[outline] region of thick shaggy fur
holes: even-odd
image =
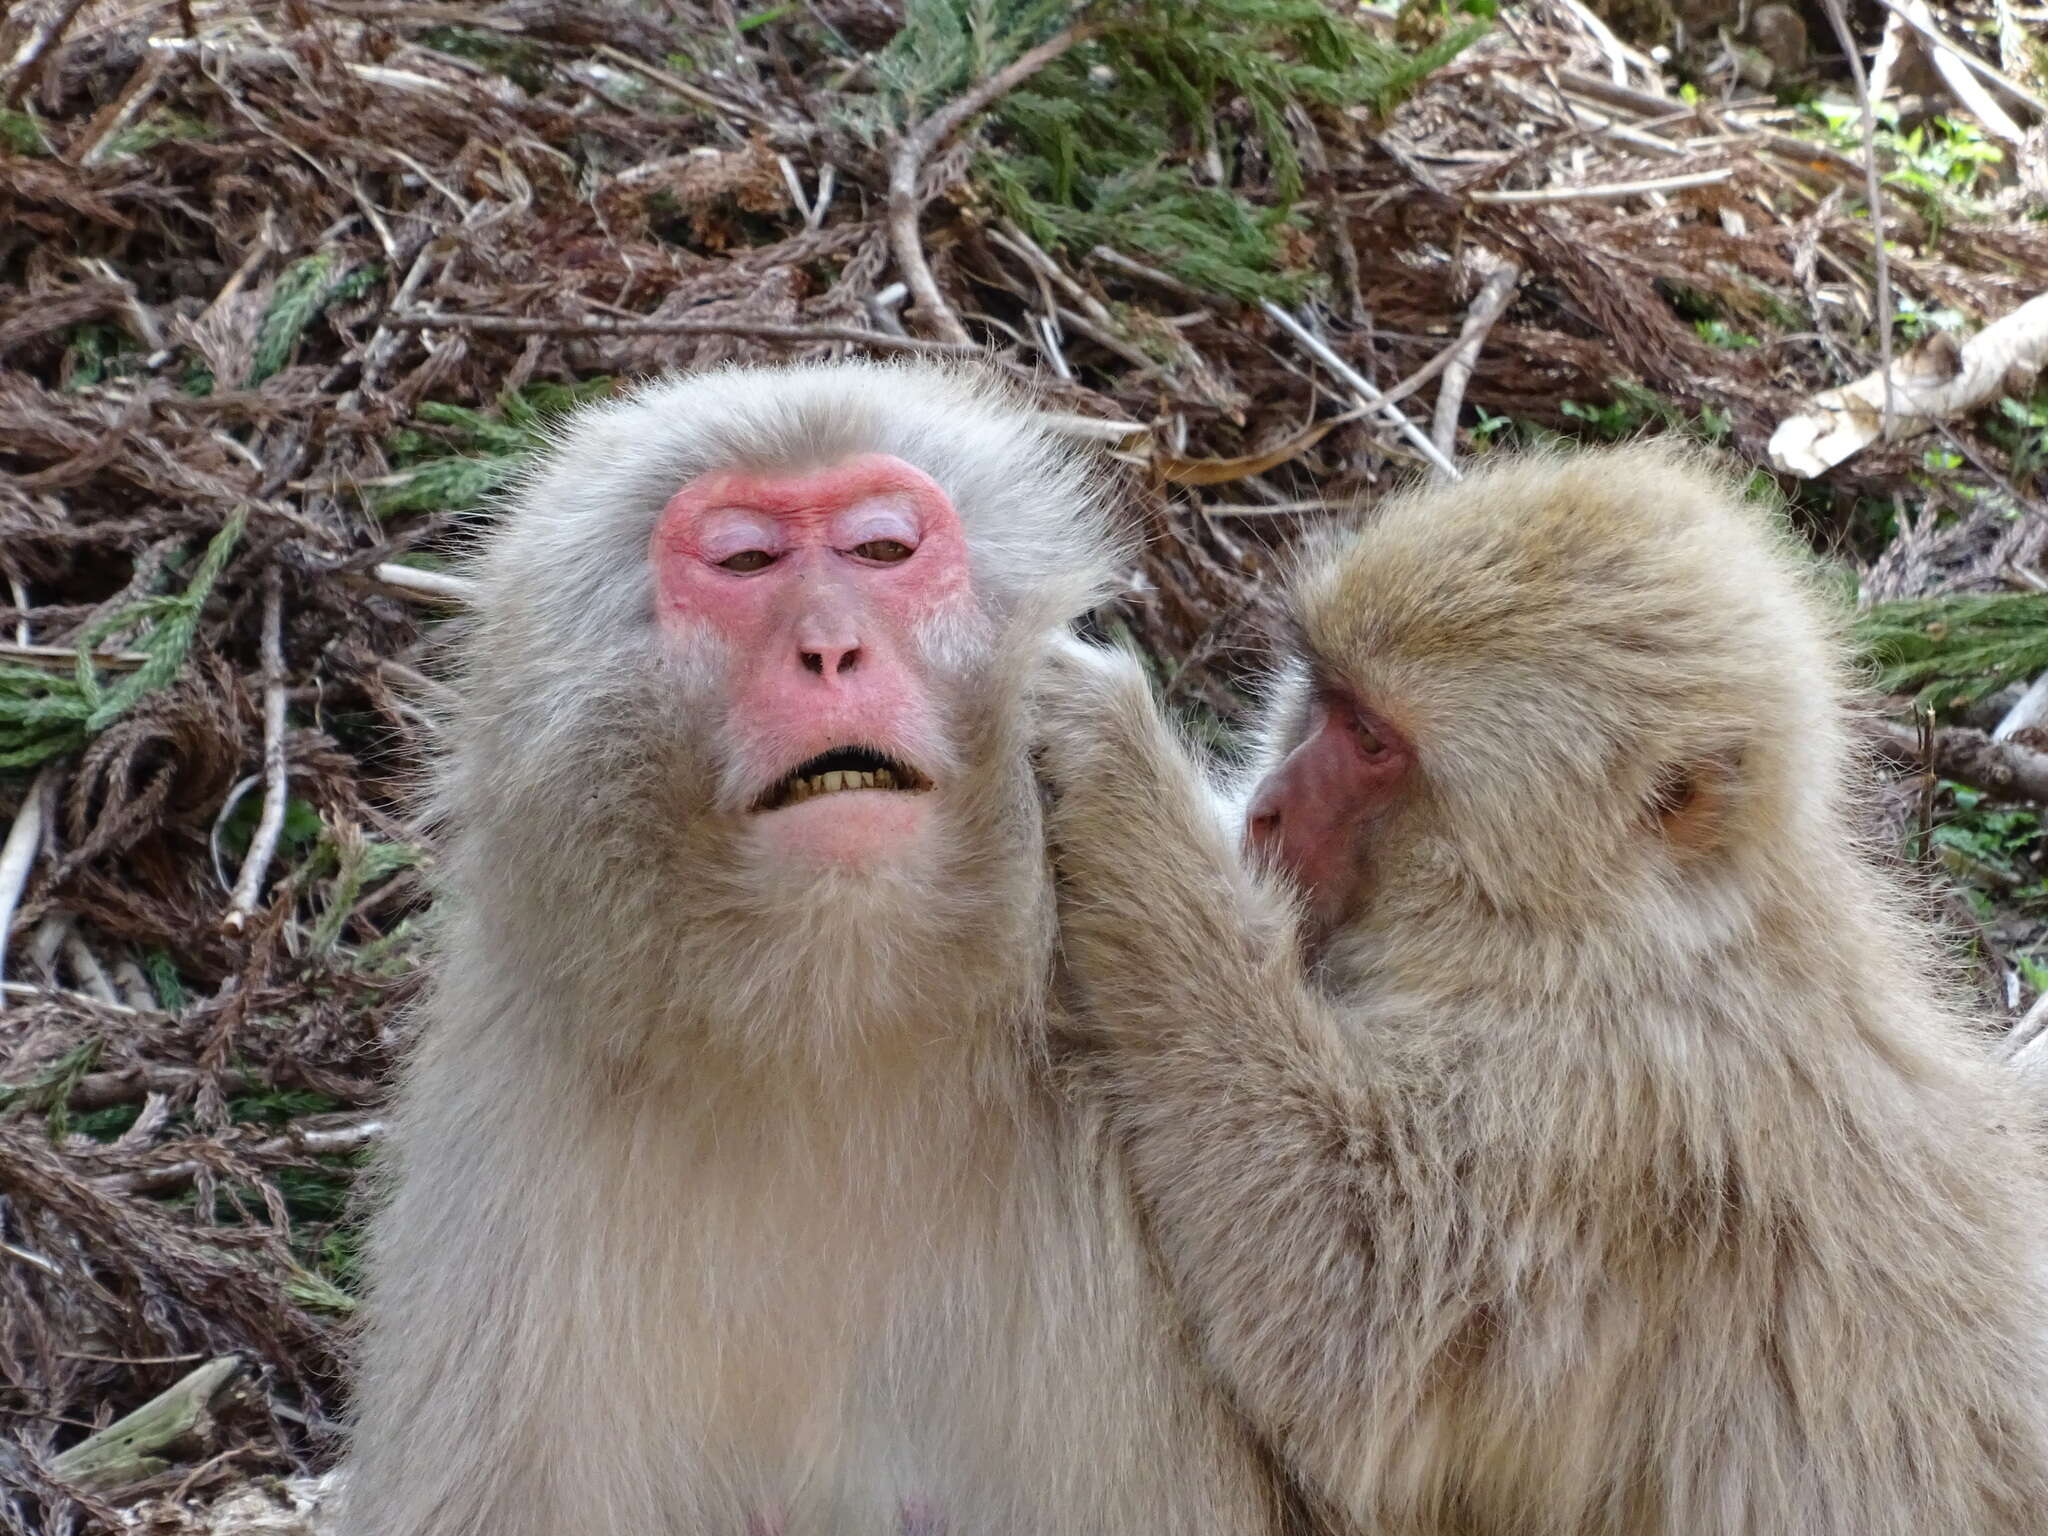
[[[1307,663],[1344,681],[1414,744],[1414,782],[1362,845],[1369,890],[1327,950],[1305,961],[1284,891],[1240,867],[1192,768],[1121,659],[1068,657],[1048,690],[1064,940],[1093,1032],[1088,1066],[1127,1145],[1136,1191],[1209,1362],[1295,1469],[1369,1531],[1517,1536],[2022,1536],[2048,1521],[2048,1402],[2042,1345],[2043,1185],[2008,1075],[1992,1065],[1933,981],[1941,962],[1904,896],[1855,844],[1850,714],[1838,641],[1788,547],[1710,474],[1665,452],[1641,448],[1569,459],[1529,458],[1392,504],[1367,531],[1308,560],[1296,588],[1304,653],[1281,696],[1263,758],[1277,761],[1301,728]]]
[[[1283,1496],[1234,1411],[1198,1370],[1128,1210],[1127,1180],[1095,1122],[1058,1095],[1045,1062],[1054,948],[1051,878],[1028,752],[1027,681],[1051,635],[1089,603],[1111,567],[1094,486],[1012,401],[972,378],[930,369],[847,366],[731,372],[657,386],[577,420],[486,542],[445,781],[441,961],[398,1107],[385,1206],[377,1219],[343,1527],[352,1536],[854,1536],[1276,1529]],[[868,450],[894,454],[931,474],[958,507],[969,541],[978,612],[921,637],[944,682],[939,849],[923,868],[799,881],[748,851],[716,640],[680,641],[655,626],[647,548],[658,512],[681,483],[714,466],[811,470]]]

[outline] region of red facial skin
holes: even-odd
[[[1259,785],[1248,810],[1245,834],[1246,851],[1287,872],[1304,890],[1312,933],[1319,940],[1335,930],[1352,909],[1367,876],[1365,833],[1398,793],[1412,765],[1412,750],[1386,721],[1338,690],[1325,690],[1313,702],[1307,736]]]
[[[663,509],[650,543],[660,622],[674,633],[705,626],[726,639],[730,663],[727,723],[750,781],[763,791],[811,757],[838,747],[863,746],[919,768],[937,734],[931,691],[913,640],[915,626],[971,601],[970,573],[960,520],[945,494],[925,473],[894,457],[870,453],[803,475],[714,471],[683,486]],[[769,851],[805,863],[859,867],[915,844],[925,824],[929,797],[921,792],[843,791],[749,817]]]

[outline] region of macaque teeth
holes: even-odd
[[[871,770],[832,770],[791,781],[775,804],[779,806],[790,806],[802,803],[819,795],[846,790],[893,790],[911,788],[910,784],[887,767]]]

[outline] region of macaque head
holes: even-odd
[[[1361,532],[1332,541],[1306,556],[1293,588],[1298,641],[1276,698],[1265,771],[1246,810],[1247,847],[1300,884],[1314,935],[1325,939],[1388,900],[1478,902],[1494,912],[1588,913],[1605,900],[1643,900],[1645,883],[1699,882],[1772,846],[1786,846],[1837,776],[1836,689],[1826,621],[1787,542],[1707,468],[1652,445],[1569,457],[1531,456],[1395,499]]]
[[[514,915],[514,888],[559,892],[540,912],[517,912],[526,928],[600,923],[681,974],[696,942],[759,985],[828,988],[815,968],[834,955],[846,966],[828,989],[854,998],[865,985],[850,972],[942,952],[948,934],[988,923],[985,908],[1032,914],[1014,880],[1044,880],[1025,714],[1029,680],[1046,644],[1095,600],[1114,566],[1098,486],[1083,462],[988,376],[962,369],[846,363],[783,369],[737,369],[656,384],[574,418],[483,540],[474,617],[463,640],[465,702],[443,791],[450,816],[491,859],[470,881],[473,906]]]

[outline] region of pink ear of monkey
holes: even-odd
[[[927,474],[893,456],[869,453],[808,474],[715,471],[685,484],[664,508],[650,543],[660,622],[673,633],[708,627],[729,659],[727,731],[756,791],[746,810],[769,851],[808,864],[869,865],[915,843],[925,828],[932,782],[919,760],[929,761],[937,713],[914,631],[971,598],[971,577],[961,523],[947,495]]]

